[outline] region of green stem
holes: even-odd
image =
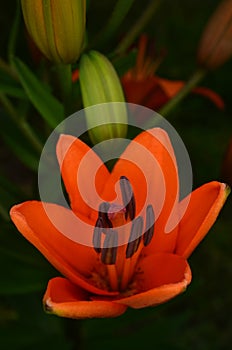
[[[123,21],[128,13],[133,4],[135,0],[126,0],[128,1],[122,0],[118,0],[107,23],[94,40],[94,43],[90,46],[94,46],[96,41],[97,46],[104,46],[104,44],[112,38],[117,31]]]
[[[14,108],[10,101],[4,94],[0,94],[0,102],[12,120],[17,126],[22,133],[27,139],[31,144],[37,153],[40,154],[43,148],[43,146],[40,142],[36,136],[34,132],[30,127],[28,123],[22,118],[21,119],[17,112]]]
[[[199,69],[195,71],[195,72],[192,76],[185,84],[181,90],[170,100],[159,110],[159,114],[165,117],[191,92],[194,87],[196,87],[206,74],[206,70],[200,69]]]
[[[15,16],[11,29],[10,36],[8,42],[8,59],[10,63],[12,59],[12,58],[15,54],[15,50],[17,42],[17,38],[18,36],[20,23],[21,15],[21,10],[20,1],[18,0],[16,2],[16,11]]]
[[[56,69],[56,70],[58,77],[61,95],[62,100],[63,100],[65,111],[65,115],[67,118],[72,111],[72,68],[71,64],[57,64]]]
[[[131,28],[123,39],[119,44],[114,53],[119,55],[124,53],[130,46],[135,40],[139,34],[143,31],[144,28],[151,19],[158,8],[161,2],[160,0],[151,0],[149,4],[138,20]]]

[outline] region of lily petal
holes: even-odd
[[[116,317],[122,314],[126,311],[127,307],[128,306],[124,305],[110,301],[104,301],[90,300],[89,294],[87,293],[77,286],[73,284],[68,280],[64,278],[58,277],[50,280],[45,294],[43,300],[45,310],[50,313],[55,314],[59,316],[77,319],[94,318]]]
[[[125,75],[122,79],[122,83],[127,101],[133,103],[143,105],[155,111],[157,111],[166,103],[178,93],[185,83],[184,81],[174,81],[158,77],[158,76],[147,77],[141,80],[134,79]],[[225,109],[225,104],[223,100],[219,94],[208,88],[204,87],[195,87],[192,92],[193,93],[203,96],[207,98],[216,105],[217,108],[221,109]],[[143,119],[143,115],[141,118],[136,116],[141,122]]]
[[[133,308],[141,308],[149,306],[154,306],[165,302],[183,292],[186,290],[187,286],[191,281],[191,271],[187,262],[183,257],[172,254],[167,254],[156,254],[147,256],[140,260],[134,280],[139,291],[137,294],[117,300],[117,302],[121,303]]]
[[[78,228],[78,221],[74,221],[71,211],[55,204],[45,203],[34,201],[29,201],[11,208],[10,213],[12,220],[18,229],[27,240],[33,244],[47,259],[55,268],[74,283],[91,292],[103,295],[110,295],[111,293],[96,287],[89,281],[90,274],[97,262],[97,256],[92,247],[77,243],[70,239],[62,232],[73,231],[73,235],[77,234],[90,235],[89,226],[84,223]],[[61,233],[56,227],[60,225]],[[49,212],[49,218],[47,214]]]
[[[110,175],[110,173],[95,152],[94,152],[84,143],[80,140],[70,135],[61,135],[57,144],[57,156],[60,166],[63,180],[70,199],[72,209],[76,214],[80,213],[89,217],[92,212],[94,206],[97,210],[97,203],[99,203],[99,195],[102,191],[106,181]],[[95,213],[95,220],[98,214]],[[95,172],[96,174],[96,178],[94,178]]]
[[[128,146],[116,164],[104,189],[103,195],[108,201],[113,200],[117,200],[121,203],[120,193],[118,181],[121,175],[127,176],[133,188],[136,204],[136,215],[141,215],[145,217],[146,207],[151,204],[154,210],[156,220],[155,224],[156,228],[156,233],[149,248],[153,251],[167,251],[172,252],[175,246],[176,238],[175,231],[171,234],[164,234],[167,221],[171,213],[178,198],[179,192],[178,174],[175,155],[169,138],[166,132],[159,128],[153,128],[138,135]],[[113,192],[115,195],[115,188],[119,198],[112,197]]]
[[[157,82],[162,89],[168,98],[169,99],[170,99],[176,95],[185,84],[185,82],[181,81],[172,81],[170,80],[157,77]],[[207,98],[212,102],[220,109],[224,109],[225,105],[223,99],[216,93],[212,90],[208,88],[204,87],[197,87],[192,90],[193,93],[201,95]]]
[[[179,232],[178,236],[176,249],[176,253],[186,258],[188,258],[196,247],[201,241],[205,236],[215,221],[230,191],[226,184],[214,181],[204,185],[193,191],[190,196],[190,200],[186,211],[179,225]],[[180,205],[184,204],[185,198]],[[186,199],[189,200],[189,197]]]
[[[206,97],[214,103],[217,108],[222,110],[225,108],[225,104],[223,100],[220,96],[220,95],[215,92],[212,90],[208,88],[204,87],[195,87],[192,92],[196,94],[199,94],[205,97]]]
[[[133,103],[145,106],[155,111],[159,110],[169,99],[169,96],[165,92],[161,86],[159,85],[159,81],[156,76],[152,77],[146,77],[145,79],[141,80],[134,79],[125,75],[125,77],[122,77],[122,84],[126,98],[127,102]],[[136,114],[136,118],[140,121],[144,120],[144,116],[137,116]]]

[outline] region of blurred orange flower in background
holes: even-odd
[[[147,35],[141,35],[138,45],[138,52],[135,66],[128,71],[122,78],[121,80],[124,90],[127,102],[143,105],[155,111],[157,111],[167,102],[179,92],[186,82],[176,80],[170,80],[158,77],[155,73],[161,62],[162,56],[155,58],[152,52],[149,48],[149,43]],[[224,109],[224,103],[221,97],[210,89],[205,87],[195,87],[192,92],[206,97],[209,99],[220,109]]]

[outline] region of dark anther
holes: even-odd
[[[116,260],[117,252],[118,239],[118,235],[117,231],[113,230],[114,229],[109,229],[107,234],[105,238],[102,250],[101,259],[102,263],[110,265],[115,264]]]
[[[99,208],[99,212],[98,217],[101,218],[102,218],[104,227],[107,228],[112,228],[113,226],[108,216],[108,211],[110,207],[110,204],[108,202],[104,202],[100,204]]]
[[[99,253],[101,252],[101,236],[104,228],[103,223],[103,219],[100,217],[99,217],[96,222],[93,234],[93,246],[96,252]]]
[[[129,258],[133,256],[133,255],[138,249],[141,239],[141,237],[143,229],[143,219],[142,217],[138,217],[132,221],[132,226],[130,235],[129,240],[126,251],[126,258]]]
[[[154,211],[152,205],[148,205],[146,209],[146,225],[145,232],[143,236],[144,247],[145,246],[147,246],[151,241],[154,233],[155,217]]]
[[[110,204],[106,202],[102,202],[99,207],[98,218],[96,222],[93,234],[93,246],[96,252],[99,253],[101,252],[101,239],[102,233],[107,234],[107,233],[110,228],[111,230],[113,226],[109,218],[108,219],[108,214],[107,214],[110,207]]]
[[[125,205],[126,211],[125,217],[127,221],[128,215],[129,215],[130,220],[133,220],[135,217],[135,208],[136,208],[135,204],[135,200],[132,187],[129,180],[125,176],[121,176],[120,179],[120,186],[122,195],[123,203],[124,207]]]

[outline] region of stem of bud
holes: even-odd
[[[199,83],[205,76],[207,72],[205,69],[199,68],[193,74],[190,78],[175,96],[166,103],[158,112],[161,116],[165,117],[185,98]],[[144,126],[145,129],[148,129],[154,127],[154,120],[150,119]]]
[[[68,116],[73,113],[72,108],[72,103],[71,105],[72,99],[72,71],[71,64],[57,64],[56,67],[56,71],[58,76],[60,91],[62,100],[63,100],[65,111],[65,116]]]
[[[191,92],[193,88],[197,86],[201,80],[205,77],[206,73],[206,70],[200,68],[196,70],[190,78],[176,95],[159,110],[159,114],[163,115],[161,116],[165,116],[167,115]]]

